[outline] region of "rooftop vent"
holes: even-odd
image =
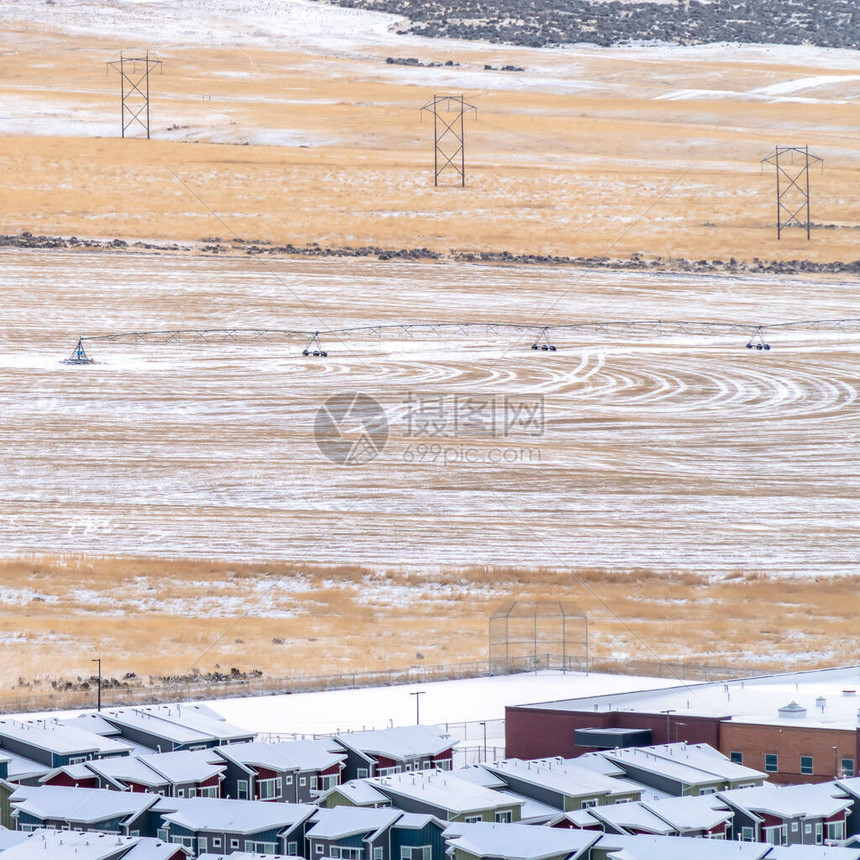
[[[816,698],[815,703],[816,707],[823,711],[826,706],[826,699],[823,695]]]
[[[778,709],[779,718],[794,719],[804,719],[806,716],[806,708],[794,701]]]

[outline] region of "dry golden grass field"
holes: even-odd
[[[803,341],[758,358],[733,344],[581,344],[541,365],[503,343],[457,355],[461,342],[398,358],[397,345],[316,364],[269,351],[173,354],[167,347],[103,349],[92,369],[56,369],[78,335],[142,328],[248,325],[314,329],[410,319],[563,322],[617,317],[752,321],[858,316],[856,278],[577,277],[549,268],[495,269],[437,264],[249,259],[235,243],[227,260],[197,255],[201,240],[245,241],[547,255],[833,262],[859,258],[860,141],[856,129],[860,58],[856,52],[731,46],[537,50],[400,37],[390,19],[293,0],[256,16],[233,0],[209,4],[62,2],[50,6],[0,0],[4,42],[0,58],[0,233],[187,243],[177,253],[0,251],[0,436],[6,464],[0,486],[0,639],[4,651],[0,696],[46,690],[52,680],[88,675],[95,655],[109,674],[163,675],[237,667],[276,676],[485,659],[487,616],[503,599],[564,599],[589,609],[594,658],[653,659],[768,668],[856,663],[858,508],[856,349],[850,342]],[[539,442],[542,468],[407,468],[395,459],[365,473],[335,471],[312,445],[313,415],[323,397],[348,387],[366,390],[396,411],[410,392],[543,394],[547,431]],[[813,241],[796,229],[776,240],[773,173],[759,164],[775,145],[809,145],[825,162],[811,173]],[[432,185],[432,124],[418,110],[436,93],[463,93],[479,110],[467,120],[467,188]],[[165,63],[152,80],[152,140],[119,139],[118,81],[104,61],[148,48]],[[413,57],[440,67],[389,65],[387,57]],[[392,423],[394,458],[408,442]]]

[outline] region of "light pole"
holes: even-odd
[[[831,747],[834,753],[834,770],[835,778],[838,779],[840,778],[838,763],[838,754],[836,745]]]
[[[98,663],[98,675],[97,698],[97,711],[101,711],[101,698],[102,686],[101,663],[101,658],[94,658],[90,661]]]
[[[677,745],[679,738],[679,727],[688,725],[684,722],[680,722],[676,721],[675,728],[675,741]]]
[[[483,728],[483,757],[482,761],[486,762],[487,758],[487,728],[486,721],[480,721],[479,725],[480,724]]]
[[[659,712],[666,714],[666,743],[669,744],[671,743],[670,730],[670,714],[675,712],[678,709],[667,709]]]
[[[416,691],[409,694],[416,697],[416,725],[420,725],[420,696],[426,694],[426,691]]]

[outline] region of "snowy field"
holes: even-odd
[[[328,343],[328,360],[301,357],[301,344],[92,344],[93,367],[62,366],[78,335],[178,327],[258,326],[313,329],[409,320],[495,320],[500,322],[675,318],[760,322],[857,315],[855,282],[832,280],[703,277],[370,262],[218,260],[4,252],[0,317],[0,385],[5,406],[0,431],[4,462],[0,483],[3,553],[80,553],[268,559],[422,569],[464,564],[679,569],[725,574],[736,569],[796,574],[853,572],[860,543],[856,515],[858,467],[856,345],[809,336],[763,353],[744,349],[744,336],[721,341],[567,342],[555,353],[532,352],[525,342]],[[314,442],[314,417],[327,396],[346,391],[364,391],[383,404],[389,424],[389,440],[379,458],[363,466],[339,467],[326,460]],[[476,397],[543,396],[544,420],[537,433],[488,426],[451,432],[454,402]],[[409,403],[440,396],[446,426],[416,435]],[[512,459],[492,462],[493,451],[513,451]]]

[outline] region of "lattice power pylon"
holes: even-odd
[[[121,53],[119,60],[110,61],[105,65],[118,71],[120,75],[121,89],[121,134],[124,139],[130,130],[136,130],[138,126],[146,132],[146,137],[150,140],[150,71],[162,67],[162,60],[151,58],[148,50],[144,56],[128,57]]]
[[[465,148],[464,117],[466,113],[473,112],[477,115],[476,107],[464,101],[464,95],[434,95],[433,100],[421,109],[422,113],[426,111],[432,113],[434,122],[434,185],[438,187],[440,177],[447,171],[459,177],[461,186],[465,187]]]
[[[783,229],[794,226],[804,228],[809,240],[811,227],[810,212],[810,194],[809,167],[815,163],[823,163],[822,159],[809,152],[809,146],[797,147],[777,146],[773,154],[762,159],[762,164],[772,164],[776,168],[777,236],[780,240]]]

